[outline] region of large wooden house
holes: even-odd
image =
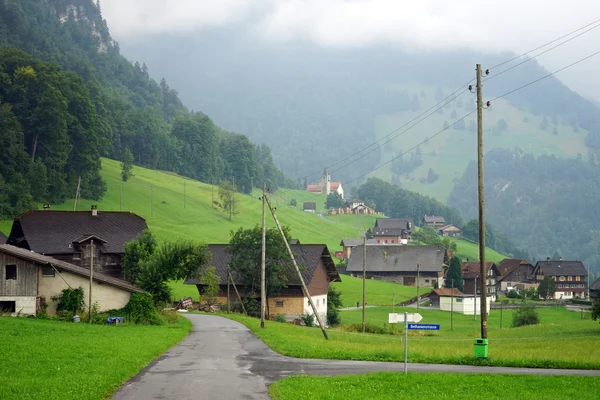
[[[549,277],[556,282],[556,291],[554,297],[556,299],[565,299],[580,298],[582,299],[587,297],[587,279],[588,273],[585,267],[581,261],[553,260],[547,257],[546,261],[538,261],[535,266],[534,275],[538,283],[542,281],[545,277]]]
[[[390,244],[405,243],[412,238],[411,237],[413,228],[413,218],[377,218],[375,225],[372,231],[373,238],[377,240],[378,243],[383,244]]]
[[[534,267],[529,261],[522,259],[506,258],[497,265],[500,276],[497,279],[498,290],[504,292],[508,290],[508,288],[514,288],[523,289],[526,285],[535,284]]]
[[[311,244],[290,244],[296,260],[302,271],[302,276],[322,321],[326,321],[327,307],[327,299],[329,283],[341,280],[328,249],[327,245]],[[304,314],[314,314],[308,300],[304,294],[298,276],[294,271],[290,270],[287,275],[288,282],[279,295],[267,298],[267,310],[271,319],[278,314],[285,314],[288,319],[293,320]],[[228,244],[209,244],[208,249],[212,255],[212,260],[210,265],[215,267],[215,273],[220,279],[220,288],[218,294],[218,302],[224,306],[228,300],[227,274],[230,273],[241,297],[246,298],[250,293],[250,289],[242,282],[233,269],[229,268],[229,263],[231,256],[227,251]],[[198,279],[187,279],[184,284],[196,285],[199,293],[203,293],[203,286]],[[231,286],[229,292],[229,302],[237,302],[237,295]],[[261,293],[254,293],[255,296]]]
[[[482,284],[480,265],[479,261],[475,262],[465,262],[461,263],[461,267],[464,281],[464,288],[463,293],[471,295],[480,295]],[[492,262],[485,262],[486,274],[486,287],[487,297],[491,297],[494,302],[497,295],[497,285],[496,281],[500,274],[496,264]]]
[[[7,243],[21,248],[45,255],[85,268],[90,269],[92,247],[94,251],[94,268],[107,275],[119,278],[123,277],[121,269],[121,258],[124,253],[124,247],[127,242],[135,240],[138,235],[148,228],[146,222],[142,217],[130,212],[99,212],[94,205],[90,211],[55,211],[51,210],[33,211],[28,211],[15,218]]]

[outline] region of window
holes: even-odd
[[[392,244],[396,243],[395,242],[395,240],[392,240]]]
[[[565,277],[564,276],[560,276],[559,280],[561,281],[565,281]]]
[[[576,281],[580,281],[580,276],[576,276],[575,279]]]
[[[378,238],[377,243],[381,243],[381,242]]]
[[[568,276],[567,279],[568,281],[572,281],[572,276]]]
[[[55,271],[53,267],[51,266],[46,266],[42,267],[42,276],[45,277],[55,277]]]
[[[428,283],[429,283],[429,279],[425,279],[425,282]]]
[[[16,302],[14,301],[0,301],[0,312],[8,312],[12,313],[16,312]]]
[[[74,253],[72,259],[75,260],[80,260],[81,258],[80,253]]]
[[[458,303],[462,303],[463,301],[463,299],[461,298],[456,298],[456,302]]]
[[[385,240],[386,245],[388,242],[388,240]]]
[[[282,300],[277,300],[276,303],[276,307],[278,308],[282,308],[284,305],[284,301]]]
[[[15,265],[6,265],[5,268],[6,276],[6,280],[17,280],[17,266]]]
[[[317,299],[316,305],[318,308],[319,304],[319,299]]]

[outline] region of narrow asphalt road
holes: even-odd
[[[194,325],[193,333],[150,364],[121,388],[114,396],[114,400],[188,399],[269,399],[267,387],[273,382],[287,376],[300,374],[333,375],[359,374],[380,371],[403,371],[403,363],[300,359],[287,357],[277,354],[269,348],[242,324],[225,318],[207,315],[187,315]],[[549,375],[577,375],[600,376],[600,371],[574,370],[561,370],[422,364],[408,364],[409,372],[501,373]]]

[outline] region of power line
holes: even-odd
[[[600,18],[594,21],[569,33],[562,36],[553,40],[522,54],[489,68],[493,69],[511,62],[524,56],[534,51],[538,50],[558,41],[571,35],[579,31],[597,23],[600,22]]]
[[[441,108],[453,101],[463,93],[455,94],[474,80],[470,80],[446,97],[431,107],[407,122],[366,147],[337,162],[326,167],[327,170],[357,155],[383,140],[402,129],[408,125],[435,108],[434,112],[438,111]],[[388,140],[355,160],[353,161],[360,159],[376,150],[376,149],[389,142]],[[320,171],[306,175],[305,179],[321,173]],[[406,132],[406,130],[395,136],[392,140],[397,137]],[[349,164],[345,164],[345,165],[332,172],[338,171]],[[442,103],[450,98],[451,100],[443,104]],[[425,119],[432,114],[431,112]],[[438,105],[442,104],[442,106]]]
[[[415,149],[421,145],[427,142],[431,139],[439,135],[447,130],[456,124],[475,112],[477,110],[473,110],[468,113],[443,129],[432,136],[419,143],[415,146],[404,152],[394,157],[388,161],[365,173],[346,182],[346,183],[350,183],[355,181],[383,167],[384,166],[389,164],[406,154]]]
[[[546,43],[533,49],[493,66],[488,69],[493,69],[511,62],[549,45],[555,43],[584,29],[589,28],[583,32],[542,52],[492,76],[486,79],[486,81],[501,75],[513,69],[573,40],[594,29],[600,27],[600,19],[599,19]],[[448,96],[401,126],[364,148],[357,151],[343,159],[326,167],[326,169],[332,168],[356,156],[407,126],[444,102],[457,94],[462,88],[471,83],[473,80],[472,78]],[[321,173],[320,169],[319,171],[304,176],[305,180]],[[352,163],[349,163],[335,170],[337,171]],[[382,145],[379,145],[368,153],[369,154]],[[365,154],[355,160],[363,158]],[[390,142],[386,141],[384,144]]]
[[[509,95],[513,93],[529,86],[549,77],[554,75],[571,67],[578,64],[599,54],[600,54],[600,50],[587,56],[568,65],[548,74],[541,77],[522,86],[500,95],[489,101],[491,102]]]
[[[405,133],[428,118],[440,109],[441,109],[448,104],[455,100],[455,98],[453,98],[436,109],[419,121],[392,137],[386,141],[380,144],[376,147],[352,161],[330,172],[332,173],[339,171],[347,166],[352,164],[370,154],[374,151]],[[459,96],[463,94],[468,89],[463,89]]]
[[[497,77],[534,59],[544,54],[571,41],[596,28],[600,27],[600,23],[591,28],[572,37],[567,40],[556,45],[532,57],[527,58],[527,59],[504,70],[494,74],[484,80],[484,82],[488,81]],[[536,51],[533,50],[529,52]]]

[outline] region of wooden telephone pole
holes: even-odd
[[[261,328],[265,327],[266,298],[266,284],[265,280],[266,272],[266,214],[265,210],[266,194],[266,183],[263,183],[262,194],[262,234],[261,263],[261,276],[260,280],[261,284],[261,320],[260,324]]]
[[[416,310],[417,308],[417,313],[419,312],[420,294],[420,264],[418,263],[416,264],[417,274],[417,303]]]
[[[265,201],[273,217],[276,224],[278,230],[287,249],[292,261],[294,267],[298,275],[302,288],[304,296],[308,298],[309,303],[313,311],[315,317],[324,336],[327,341],[328,339],[328,335],[325,329],[324,324],[319,314],[305,283],[292,251],[283,231],[279,222],[277,218],[274,210],[268,198],[264,196]]]
[[[94,258],[95,252],[93,239],[91,240],[90,257],[90,271],[89,292],[89,301],[88,305],[89,317],[88,321],[91,325],[92,321],[92,294],[93,278],[94,262]]]
[[[485,252],[485,230],[484,207],[484,181],[483,136],[483,118],[482,81],[482,75],[481,64],[476,64],[476,75],[477,85],[476,89],[477,97],[477,135],[478,141],[477,145],[478,151],[478,195],[479,217],[479,251],[480,265],[481,287],[480,305],[481,321],[481,339],[487,339],[487,320],[486,287],[487,283],[486,279],[487,275],[486,271]]]
[[[366,241],[366,234],[364,234],[363,237],[363,265],[362,288],[362,332],[364,333],[366,328],[365,325],[365,317],[366,295]]]

